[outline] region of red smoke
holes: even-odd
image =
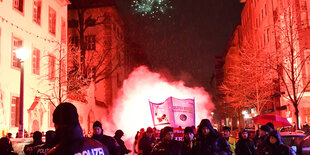
[[[150,110],[149,100],[156,103],[162,102],[166,100],[170,96],[181,99],[194,98],[195,100],[196,121],[196,125],[199,124],[200,120],[204,118],[210,118],[210,112],[215,108],[210,98],[210,95],[201,87],[196,87],[192,88],[184,86],[184,82],[182,81],[170,82],[159,74],[152,72],[145,66],[141,66],[135,69],[123,83],[123,87],[115,104],[113,115],[114,122],[115,122],[118,129],[122,129],[124,131],[125,135],[124,139],[130,140],[129,143],[133,143],[136,132],[141,128],[153,127],[153,123]]]

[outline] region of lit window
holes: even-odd
[[[11,51],[12,55],[12,66],[18,68],[22,67],[21,66],[21,63],[19,59],[16,57],[16,53],[13,51],[16,49],[22,47],[22,40],[18,38],[14,37],[13,38],[13,42],[12,53]]]
[[[62,43],[67,43],[67,39],[66,26],[66,22],[62,17],[61,24],[61,39]]]
[[[40,50],[36,49],[33,50],[32,59],[32,72],[35,74],[39,75],[40,73]]]
[[[56,11],[50,7],[49,10],[49,32],[55,35],[56,33]]]
[[[20,11],[21,12],[23,12],[23,5],[24,1],[22,0],[13,0],[13,8],[14,8]]]
[[[49,105],[49,127],[54,127],[53,118],[53,113],[55,109],[55,107],[51,102]]]
[[[306,66],[305,64],[306,68],[306,73],[307,81],[309,81],[310,79],[310,50],[308,49],[303,51],[305,52],[304,53],[306,61]]]
[[[96,43],[95,36],[94,35],[90,35],[85,37],[86,47],[87,50],[95,50],[96,49],[95,44],[96,46],[95,41]]]
[[[300,12],[301,10],[300,14],[301,26],[303,28],[307,28],[308,26],[308,19],[307,6],[307,2],[304,0],[300,2]]]
[[[41,15],[41,0],[34,0],[33,3],[34,1],[33,6],[33,21],[40,25]]]
[[[20,98],[16,96],[12,96],[11,107],[11,126],[14,127],[18,127],[19,123],[20,113]]]
[[[49,63],[49,68],[48,72],[49,70],[48,76],[49,80],[53,80],[51,81],[55,80],[55,75],[56,67],[55,69],[56,58],[54,56],[50,55],[49,56],[49,61],[48,59]]]

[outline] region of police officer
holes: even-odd
[[[39,145],[43,144],[42,139],[42,133],[38,131],[35,131],[33,135],[33,143],[29,144],[24,147],[24,152],[26,155],[30,155],[34,148]]]
[[[58,105],[54,111],[53,116],[53,121],[55,125],[56,133],[56,146],[46,153],[48,155],[81,155],[85,154],[96,155],[110,155],[107,149],[104,145],[97,141],[89,138],[83,137],[83,133],[81,127],[79,123],[77,111],[76,107],[70,103],[66,102]]]
[[[32,155],[43,155],[47,152],[52,148],[55,146],[55,132],[52,130],[50,130],[46,132],[46,140],[45,140],[46,142],[44,144],[36,146],[33,150],[31,154]]]

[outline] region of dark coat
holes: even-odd
[[[192,142],[191,142],[185,139],[185,138],[184,136],[184,141],[180,144],[182,144],[181,148],[182,146],[182,155],[191,155],[195,154],[195,148],[197,148],[197,142],[195,138]]]
[[[117,142],[113,137],[105,135],[104,136],[102,132],[100,135],[94,135],[90,138],[95,139],[97,140],[103,144],[108,148],[110,155],[119,155],[121,154],[121,150],[120,147]]]
[[[58,135],[57,134],[61,134],[61,139],[56,146],[47,152],[46,155],[66,155],[83,154],[89,152],[93,154],[100,154],[104,153],[104,155],[109,155],[108,149],[102,144],[96,140],[88,138],[84,138],[83,135],[81,127],[79,125],[75,127],[68,127],[68,129],[63,129],[65,130],[61,133],[57,132],[57,129],[56,131],[56,136]]]
[[[197,148],[195,148],[195,154],[198,155],[204,155],[208,154],[209,155],[231,155],[232,153],[229,143],[223,138],[225,137],[220,136],[218,132],[215,131],[211,123],[208,119],[203,119],[200,124],[197,133]],[[210,132],[209,131],[208,135],[203,135],[202,128],[205,127],[209,128]]]
[[[132,152],[128,149],[127,148],[125,145],[124,141],[122,139],[117,137],[118,136],[114,136],[114,137],[117,142],[119,146],[121,151],[121,155],[124,155],[129,153]]]
[[[24,149],[24,153],[27,155],[30,155],[34,149],[36,147],[43,144],[43,142],[41,141],[36,141],[38,142],[34,142],[30,144],[26,145],[25,145]]]
[[[236,155],[254,155],[255,153],[255,146],[254,141],[253,141],[248,138],[246,139],[241,139],[236,143],[236,147],[235,151]]]
[[[17,155],[17,153],[14,153],[13,150],[11,143],[9,139],[10,138],[4,137],[3,136],[0,140],[0,155]]]
[[[138,146],[139,146],[139,150],[142,150],[142,155],[150,155],[151,152],[153,147],[155,144],[155,138],[152,136],[151,138],[147,137],[145,133],[144,134],[143,136],[140,140]]]
[[[154,147],[151,152],[151,155],[179,155],[183,154],[181,152],[181,146],[180,142],[179,142],[175,140],[170,140],[172,141],[159,141]]]
[[[44,155],[46,153],[56,145],[49,143],[44,143],[46,144],[39,145],[35,147],[31,153],[31,155]]]
[[[276,130],[275,130],[271,132],[270,133],[266,141],[266,144],[263,149],[262,154],[265,155],[296,155],[296,154],[289,146],[284,144],[281,137],[280,133]],[[275,137],[277,140],[278,141],[274,144],[271,144],[269,140],[271,136]]]
[[[266,135],[263,136],[258,138],[256,142],[255,141],[256,147],[256,154],[258,155],[262,155],[264,150],[263,150],[266,146],[267,144],[267,140],[268,136]]]

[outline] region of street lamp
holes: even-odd
[[[24,60],[28,58],[31,51],[23,48],[20,48],[13,51],[16,53],[16,57],[20,60],[21,66],[20,87],[20,112],[19,129],[19,138],[23,138],[23,119],[24,101]]]

